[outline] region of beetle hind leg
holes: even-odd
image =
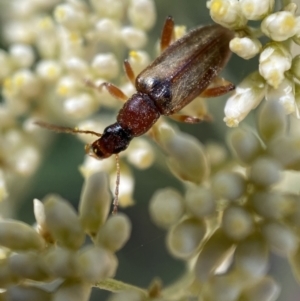
[[[235,89],[235,85],[232,83],[222,78],[218,77],[216,78],[215,78],[207,89],[202,92],[199,96],[204,98],[215,97],[223,95]]]

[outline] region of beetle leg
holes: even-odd
[[[96,89],[100,91],[104,88],[115,98],[120,100],[123,102],[127,101],[128,98],[119,88],[112,84],[107,82],[102,83],[98,85],[97,85],[88,79],[85,80],[86,85],[92,88]]]
[[[216,77],[218,78],[215,78],[210,86],[199,95],[199,96],[204,98],[215,97],[220,96],[229,92],[235,89],[235,85],[232,83],[222,78]]]
[[[174,21],[172,17],[170,16],[168,16],[164,24],[164,25],[161,36],[160,45],[161,52],[163,52],[171,43],[173,39],[174,35]]]
[[[124,63],[124,68],[127,76],[131,83],[135,86],[135,75],[133,70],[127,58],[126,60],[125,58]]]
[[[212,117],[208,114],[196,117],[187,115],[177,114],[167,116],[174,120],[185,123],[193,124],[198,123],[205,121],[212,121]]]

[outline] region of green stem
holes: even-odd
[[[128,284],[114,279],[109,278],[95,284],[94,287],[97,287],[101,289],[116,293],[119,292],[129,290],[137,291],[145,296],[147,296],[147,291],[133,285]]]

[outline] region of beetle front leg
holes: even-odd
[[[99,90],[97,91],[102,91],[103,87],[104,88],[115,98],[123,102],[126,102],[128,98],[119,88],[112,84],[107,82],[102,83],[97,85],[95,83],[88,79],[85,80],[86,85],[90,87]]]
[[[175,114],[173,115],[167,116],[174,120],[185,123],[192,124],[199,123],[205,121],[212,121],[212,117],[208,114],[207,114],[200,116],[195,117],[193,116],[179,114]]]
[[[164,25],[161,36],[160,45],[161,52],[163,52],[171,43],[174,37],[174,21],[172,17],[170,16],[168,16],[164,24]]]
[[[215,97],[223,95],[235,89],[235,85],[232,83],[222,78],[220,78],[218,77],[214,79],[209,87],[200,94],[199,96],[204,98]]]

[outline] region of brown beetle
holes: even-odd
[[[36,122],[41,126],[61,132],[76,133],[88,133],[101,137],[91,144],[86,146],[87,153],[98,159],[103,159],[115,154],[117,163],[117,179],[113,213],[116,212],[118,203],[119,169],[118,153],[126,149],[132,139],[145,133],[151,128],[161,115],[173,115],[173,118],[185,122],[191,123],[200,122],[199,118],[182,115],[174,115],[198,96],[209,97],[221,95],[235,89],[232,83],[220,80],[217,76],[230,58],[229,42],[233,37],[233,32],[218,25],[213,25],[195,28],[178,40],[171,44],[173,35],[174,23],[172,18],[168,17],[165,22],[161,38],[161,48],[162,54],[135,78],[134,73],[128,61],[124,62],[125,71],[130,81],[135,85],[137,92],[129,98],[113,84],[105,83],[95,87],[92,82],[87,81],[88,85],[99,89],[106,88],[109,93],[125,102],[117,117],[117,122],[107,127],[102,134],[91,131],[87,131],[50,125],[42,122]],[[214,82],[213,88],[208,86]]]

